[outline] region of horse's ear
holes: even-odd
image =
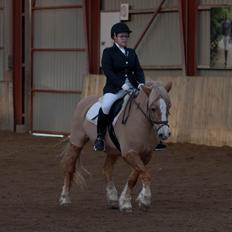
[[[166,86],[164,86],[168,93],[171,89],[172,87],[172,82],[170,81],[166,84],[164,85]]]
[[[149,96],[152,90],[152,87],[149,87],[144,85],[142,86],[141,87],[143,91],[144,91],[147,96]]]

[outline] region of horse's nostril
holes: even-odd
[[[168,136],[171,136],[171,132],[170,133],[169,131]]]
[[[163,136],[162,132],[160,135],[159,133],[159,137],[162,138]]]

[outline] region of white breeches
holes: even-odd
[[[104,94],[102,102],[102,110],[104,114],[109,114],[109,112],[114,102],[123,97],[124,95],[125,97],[126,92],[124,90],[120,90],[119,92],[115,94],[112,93],[108,93]]]
[[[227,50],[228,52],[230,45],[230,36],[224,36],[223,40],[224,44],[224,50]]]
[[[125,91],[121,89],[120,91],[115,94],[111,93],[107,93],[103,95],[102,106],[103,107],[101,107],[104,114],[109,114],[109,112],[114,102],[121,98],[122,98],[126,95],[126,91]],[[125,82],[130,88],[134,88],[128,79],[127,78]]]

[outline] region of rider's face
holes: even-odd
[[[127,46],[129,35],[128,33],[119,33],[116,35],[118,36],[114,35],[114,42],[116,42],[119,46],[123,47],[127,47]]]

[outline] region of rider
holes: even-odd
[[[103,90],[103,96],[102,105],[99,111],[97,126],[97,138],[94,145],[94,150],[98,150],[101,151],[105,149],[105,144],[104,139],[108,122],[108,115],[111,107],[115,101],[123,97],[129,89],[139,88],[143,85],[145,81],[144,77],[144,73],[141,67],[137,56],[134,49],[127,48],[127,44],[130,33],[132,32],[126,24],[120,22],[113,25],[111,29],[111,37],[115,44],[111,47],[104,49],[102,59],[102,68],[106,77],[106,82],[105,86]]]
[[[111,47],[104,49],[102,59],[102,68],[106,77],[106,82],[105,86],[103,90],[103,96],[102,105],[99,111],[97,125],[97,137],[94,146],[94,151],[101,151],[105,150],[105,144],[104,140],[106,132],[108,121],[108,115],[111,107],[115,101],[121,98],[131,89],[141,88],[144,84],[145,80],[143,71],[141,67],[137,56],[134,49],[127,48],[127,44],[130,33],[132,32],[126,24],[120,22],[113,25],[111,29],[111,37],[115,44]],[[167,146],[160,142],[155,149],[158,150],[164,149]]]

